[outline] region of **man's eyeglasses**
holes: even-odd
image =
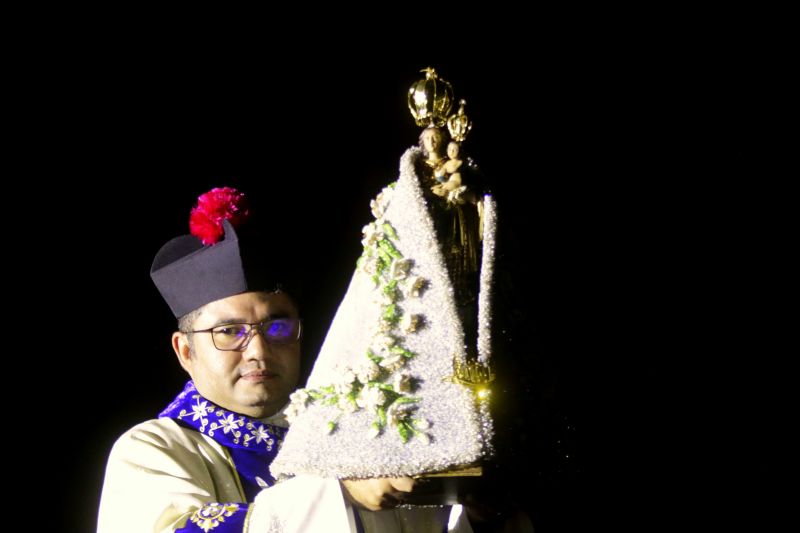
[[[279,318],[255,323],[246,323],[226,324],[203,330],[194,330],[186,333],[211,333],[212,341],[217,350],[230,351],[239,351],[245,349],[256,332],[260,333],[266,342],[273,345],[288,344],[298,341],[301,337],[302,331],[302,323],[300,318]]]

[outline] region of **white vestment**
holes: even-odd
[[[122,435],[115,444],[109,458],[99,510],[98,533],[166,533],[190,525],[193,514],[209,503],[245,502],[244,493],[228,449],[205,434],[181,426],[169,417],[143,422]],[[302,475],[262,490],[248,508],[243,531],[250,533],[297,532],[356,533],[354,510],[344,497],[338,480]],[[376,512],[358,511],[367,532],[399,532],[440,533],[447,530],[468,533],[472,531],[460,506],[449,508],[420,508],[389,510]],[[223,522],[206,530],[211,533],[230,531]]]

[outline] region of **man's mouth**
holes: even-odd
[[[254,370],[252,371],[246,372],[241,375],[241,378],[247,381],[258,382],[267,380],[272,379],[278,376],[277,373],[266,370]]]

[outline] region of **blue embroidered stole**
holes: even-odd
[[[190,379],[172,403],[159,414],[159,418],[171,418],[181,425],[207,435],[225,447],[231,455],[248,503],[226,502],[212,502],[204,505],[189,518],[184,526],[174,533],[241,533],[245,528],[251,504],[261,489],[274,485],[275,481],[269,470],[269,465],[274,459],[288,429],[254,420],[248,417],[222,409],[201,396]],[[356,528],[358,533],[364,532],[358,511],[354,510],[356,517]]]
[[[171,418],[183,426],[193,429],[210,437],[228,449],[245,493],[247,503],[252,501],[261,489],[273,485],[275,481],[269,470],[269,465],[274,459],[288,429],[260,422],[240,414],[225,410],[202,397],[190,379],[182,391],[169,406],[160,413],[159,417]]]

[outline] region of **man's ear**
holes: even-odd
[[[187,334],[177,331],[172,334],[172,346],[181,366],[188,373],[192,376],[192,354],[188,339]]]

